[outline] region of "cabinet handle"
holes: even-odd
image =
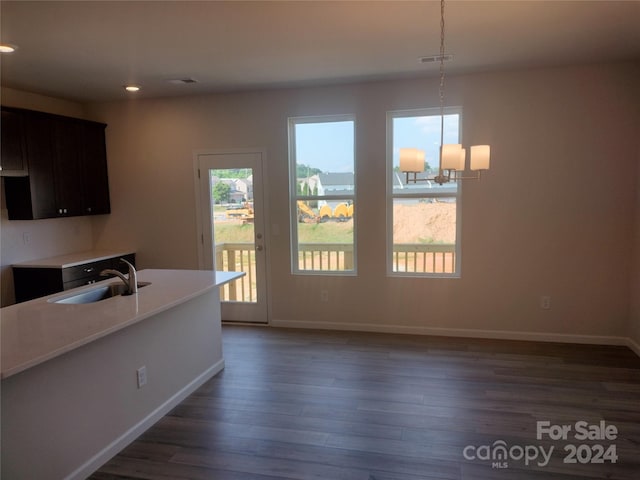
[[[94,267],[90,267],[88,268],[84,268],[84,272],[87,273],[93,272],[95,269]]]

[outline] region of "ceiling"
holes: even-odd
[[[439,54],[440,3],[431,1],[99,1],[4,1],[0,2],[1,41],[19,46],[16,53],[1,55],[1,85],[81,102],[119,100],[131,95],[122,88],[125,83],[139,83],[143,89],[135,95],[143,98],[385,79],[438,74],[438,64],[420,64],[418,57]],[[447,74],[635,59],[640,59],[640,1],[448,1],[445,8],[446,51],[455,57],[445,65]],[[191,78],[197,83],[175,85],[168,80]]]

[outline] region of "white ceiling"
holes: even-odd
[[[420,65],[418,57],[439,53],[440,3],[431,1],[119,1],[44,2],[1,1],[1,42],[18,45],[18,51],[1,57],[1,85],[78,101],[105,101],[126,98],[122,85],[129,82],[139,83],[143,89],[139,96],[152,97],[381,79],[438,74],[438,64]],[[447,53],[454,54],[454,61],[446,63],[447,74],[617,60],[640,59],[640,1],[449,1],[445,8]],[[193,77],[199,83],[174,86],[166,80]]]

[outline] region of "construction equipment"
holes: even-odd
[[[333,212],[333,217],[339,221],[345,221],[349,218],[348,211],[348,206],[344,203],[339,203],[335,208]]]
[[[319,215],[322,221],[323,220],[327,220],[331,218],[333,216],[331,207],[327,204],[325,204],[320,208]]]
[[[225,214],[227,218],[232,219],[241,219],[247,221],[253,220],[254,216],[254,211],[252,203],[248,202],[243,202],[245,203],[235,206],[231,206],[226,209]]]
[[[304,201],[297,201],[298,213],[298,223],[320,223],[321,217],[314,212]]]
[[[299,223],[317,223],[329,221],[346,221],[352,218],[354,209],[353,204],[349,205],[345,203],[340,203],[333,209],[327,204],[323,205],[319,210],[318,215],[303,201],[297,201],[298,213],[298,219]]]

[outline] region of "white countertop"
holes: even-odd
[[[241,272],[219,272],[196,270],[143,270],[138,272],[138,282],[152,282],[147,286],[140,288],[137,295],[115,297],[88,304],[63,304],[48,302],[51,298],[65,297],[104,285],[121,282],[117,279],[110,279],[0,309],[1,335],[1,366],[0,378],[6,378],[69,351],[152,316],[231,281],[245,274]]]
[[[89,251],[69,254],[34,260],[17,263],[12,266],[23,268],[57,268],[61,269],[107,259],[115,257],[119,257],[134,253],[134,251],[121,250],[115,251],[101,251]]]

